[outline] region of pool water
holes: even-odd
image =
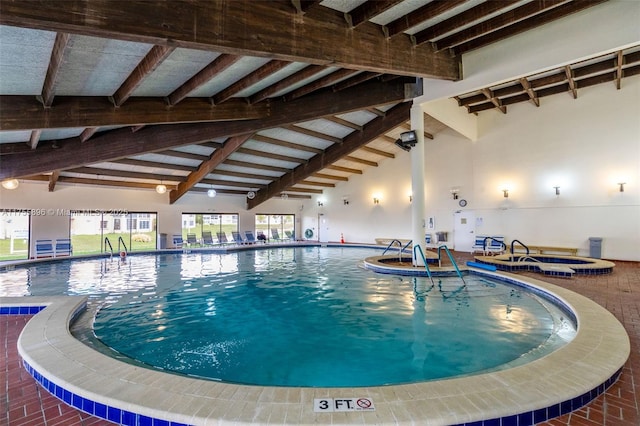
[[[466,285],[457,277],[440,278],[433,285],[428,279],[377,274],[357,266],[363,258],[380,253],[374,249],[298,247],[215,254],[198,253],[149,256],[130,256],[126,265],[101,267],[100,283],[85,280],[82,288],[70,281],[68,293],[92,294],[93,304],[101,304],[93,325],[95,334],[99,340],[119,353],[152,367],[176,373],[235,383],[274,386],[337,387],[371,386],[417,382],[478,373],[519,364],[550,352],[572,338],[576,329],[560,310],[551,303],[521,289],[473,275],[465,277]]]

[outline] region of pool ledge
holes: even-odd
[[[25,327],[18,341],[18,349],[27,369],[44,387],[64,401],[94,415],[126,424],[208,425],[277,424],[417,424],[436,425],[471,424],[480,420],[502,419],[502,424],[533,424],[574,410],[594,399],[616,380],[630,353],[630,343],[625,330],[612,314],[589,299],[565,289],[537,280],[504,273],[494,273],[552,293],[575,312],[579,327],[575,339],[564,347],[531,363],[505,370],[461,378],[395,386],[356,388],[290,388],[235,385],[168,374],[123,363],[99,353],[75,339],[69,332],[69,325],[76,314],[84,309],[86,299],[82,297],[40,297],[0,298],[0,311],[10,314],[9,307],[26,307],[26,313],[40,310]],[[314,413],[314,398],[350,398],[367,397],[373,401],[376,411]]]

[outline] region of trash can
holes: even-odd
[[[159,240],[158,244],[160,249],[166,249],[167,247],[167,234],[165,233],[160,233],[159,236]]]
[[[589,237],[589,257],[594,258],[600,259],[601,257],[601,252],[602,238],[598,237]]]
[[[447,240],[447,232],[436,232],[437,240],[437,242],[446,242]]]

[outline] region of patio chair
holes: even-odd
[[[293,235],[292,231],[287,230],[285,233],[286,239],[293,241],[295,239]]]
[[[173,245],[176,248],[182,248],[184,244],[183,238],[182,235],[173,235],[172,239]]]
[[[265,243],[267,242],[267,236],[262,232],[264,231],[258,231],[257,234],[257,240],[262,242]]]
[[[255,238],[252,231],[245,231],[246,240],[248,244],[253,244],[257,243],[257,240]]]
[[[232,231],[232,236],[235,243],[239,245],[245,244],[245,242],[239,232],[235,231]]]
[[[485,247],[485,255],[495,254],[493,255],[502,254],[506,251],[506,245],[504,242],[504,236],[492,236],[486,240]]]
[[[61,256],[71,256],[72,254],[72,249],[71,240],[67,238],[63,239],[56,239],[55,251],[55,255],[56,257]]]
[[[35,250],[36,252],[35,258],[43,258],[54,257],[54,250],[52,240],[36,240]]]
[[[230,243],[229,242],[227,238],[225,232],[217,232],[217,234],[218,244],[222,245]]]
[[[272,228],[271,231],[272,237],[274,241],[283,241],[280,237],[277,229],[276,228]]]
[[[188,233],[187,236],[187,244],[190,246],[200,245],[196,237],[196,234],[192,233]]]
[[[211,231],[203,231],[202,234],[202,245],[206,246],[210,246],[214,245],[214,243]]]
[[[476,235],[475,238],[474,243],[472,247],[472,253],[476,253],[479,252],[483,254],[484,256],[485,252],[485,239],[487,239],[487,235]]]

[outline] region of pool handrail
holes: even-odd
[[[121,251],[120,247],[122,243],[122,245],[124,248],[124,252],[127,253],[128,253],[128,250],[126,245],[121,235],[120,237],[119,235],[118,240],[118,250],[119,254]]]
[[[458,276],[462,281],[465,285],[466,283],[456,262],[447,246],[443,244],[439,246],[437,251],[438,255],[438,261],[441,267],[441,249],[445,249],[444,250],[455,269]]]
[[[393,239],[388,245],[385,249],[382,254],[383,255],[391,248],[394,243],[399,243],[397,244],[401,247],[402,246],[401,242],[397,239]]]
[[[110,252],[111,257],[113,257],[113,248],[111,243],[108,237],[105,237],[104,240],[104,249],[105,253],[108,245],[109,246]]]
[[[419,253],[423,261],[427,275],[430,279],[432,283],[434,286],[434,282],[429,268],[423,251],[420,245],[416,245],[413,249],[413,253],[414,259],[416,256],[416,251],[419,251]]]
[[[483,250],[486,254],[487,250],[487,241],[497,242],[498,243],[502,246],[501,248],[505,251],[507,250],[507,246],[504,242],[504,241],[491,236],[487,236],[483,241]]]
[[[530,253],[529,247],[527,246],[519,240],[515,239],[511,241],[510,248],[510,252],[512,256],[513,259],[514,255],[514,243],[516,243],[516,242],[520,245],[525,248],[526,252],[526,256],[528,256]]]

